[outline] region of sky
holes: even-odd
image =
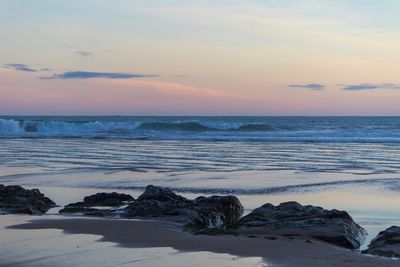
[[[276,115],[400,115],[400,15],[400,0],[250,0],[246,1],[232,0],[209,1],[191,0],[38,0],[34,1],[16,0],[0,0],[0,114],[5,115]]]

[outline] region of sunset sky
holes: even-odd
[[[38,115],[42,114],[65,115],[400,115],[400,0],[284,0],[222,1],[82,0],[0,0],[0,115]]]

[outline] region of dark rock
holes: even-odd
[[[5,214],[9,213],[14,214],[42,214],[46,212],[51,208],[57,206],[53,201],[46,197],[37,189],[29,190],[17,185],[12,185],[8,186],[0,185],[0,210]]]
[[[361,253],[389,257],[400,257],[400,226],[393,226],[379,233],[376,238],[374,238],[368,246],[368,248]]]
[[[187,216],[189,220],[188,227],[193,231],[197,231],[203,229],[210,229],[215,228],[224,229],[229,228],[235,224],[243,214],[244,209],[239,200],[234,196],[216,196],[206,197],[202,196],[197,198],[194,200],[192,210],[187,213]]]
[[[139,196],[137,200],[139,201],[146,200],[155,200],[163,202],[174,201],[183,202],[187,201],[187,199],[181,196],[174,193],[171,189],[167,188],[160,187],[152,185],[148,185],[145,190],[143,194]]]
[[[124,202],[134,201],[133,197],[127,194],[121,194],[114,192],[110,193],[98,193],[90,196],[86,196],[84,199],[83,203],[87,206],[120,206],[124,204]]]
[[[224,229],[228,228],[237,222],[243,212],[243,207],[238,199],[233,196],[223,196],[199,197],[194,200],[189,200],[181,196],[176,194],[171,189],[149,185],[141,196],[134,202],[129,204],[122,216],[130,218],[140,216],[145,217],[177,216],[187,223],[187,229],[193,232],[199,233],[203,231],[208,234],[208,229]]]
[[[138,216],[145,217],[176,216],[185,216],[186,212],[191,209],[193,205],[193,201],[187,199],[181,196],[176,194],[168,188],[158,187],[159,186],[148,185],[145,190],[143,194],[138,197],[137,201],[130,204],[128,206],[125,210],[124,217],[134,217]]]
[[[98,207],[102,206],[107,207],[118,207],[131,202],[135,200],[132,196],[125,194],[121,194],[115,192],[111,193],[99,193],[85,197],[83,202],[78,202],[69,204],[64,207],[59,213],[80,213],[84,215],[99,216],[110,216],[117,212],[117,209],[106,209],[92,208],[94,207]]]
[[[349,214],[345,211],[331,210],[326,210],[320,207],[312,206],[303,206],[296,202],[286,202],[276,206],[270,204],[266,204],[256,209],[246,216],[240,219],[238,226],[238,232],[242,234],[250,234],[255,233],[264,235],[271,234],[285,236],[308,236],[344,247],[353,249],[358,248],[364,241],[367,233],[362,227],[355,223]]]
[[[178,201],[174,200],[168,201],[162,201],[147,199],[149,200],[139,200],[134,202],[130,204],[125,209],[125,213],[121,216],[130,218],[139,216],[142,217],[153,217],[174,216],[184,216],[187,212],[187,211],[191,209],[192,204],[190,200],[182,201]]]

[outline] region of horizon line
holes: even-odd
[[[73,114],[75,115],[63,114],[36,114],[32,115],[22,114],[0,114],[0,120],[2,116],[3,117],[400,117],[400,115],[359,115],[199,115],[141,115],[132,115],[110,114],[104,114],[92,115],[94,114],[89,115],[87,114],[81,115]]]

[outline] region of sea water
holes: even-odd
[[[278,203],[283,201],[296,200],[303,204],[311,204],[347,210],[361,224],[369,230],[371,238],[377,232],[392,224],[400,224],[400,117],[128,117],[116,116],[106,117],[32,116],[28,117],[2,116],[0,120],[0,183],[25,185],[38,187],[81,188],[104,190],[141,190],[148,184],[152,184],[170,187],[181,193],[190,195],[237,194],[248,210],[267,202]]]

